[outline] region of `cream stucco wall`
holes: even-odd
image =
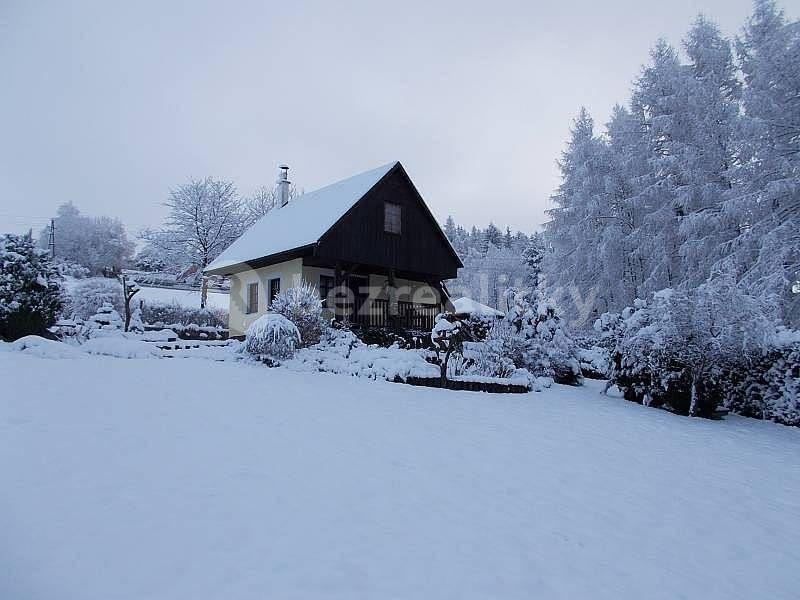
[[[301,258],[293,260],[254,270],[242,272],[231,275],[231,285],[229,327],[231,336],[243,336],[249,325],[259,317],[267,312],[268,280],[279,277],[281,290],[298,285],[304,280],[309,282],[319,289],[320,275],[334,276],[334,269],[304,266]],[[397,300],[428,304],[435,304],[439,302],[438,293],[426,283],[396,278],[395,283],[398,293]],[[370,293],[374,298],[387,299],[388,276],[372,274],[369,278]],[[258,312],[247,314],[247,286],[251,283],[258,283],[259,300],[258,305]]]
[[[279,278],[281,291],[296,285],[302,281],[303,275],[302,259],[298,258],[259,269],[241,272],[231,275],[231,286],[229,316],[229,328],[231,336],[239,336],[243,335],[252,322],[267,312],[268,303],[267,299],[269,279]],[[258,312],[247,314],[247,286],[251,283],[259,283],[258,292],[259,296],[258,305]]]

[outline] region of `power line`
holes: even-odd
[[[55,226],[54,219],[50,220],[49,244],[51,251],[51,256],[54,260],[55,256]]]

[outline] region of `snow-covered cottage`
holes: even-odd
[[[307,281],[316,286],[327,310],[333,315],[364,327],[387,326],[429,329],[436,314],[446,306],[451,308],[443,280],[456,277],[461,261],[401,164],[393,162],[289,200],[288,167],[282,166],[278,182],[279,205],[255,224],[206,268],[205,273],[231,276],[230,315],[229,325],[232,336],[241,336],[252,322],[267,311],[272,298],[282,289]]]

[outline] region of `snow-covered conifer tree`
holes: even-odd
[[[11,340],[30,334],[42,335],[54,323],[63,303],[60,275],[47,254],[38,249],[30,237],[7,234],[0,238],[0,338]]]
[[[596,278],[603,270],[598,250],[601,246],[604,223],[608,169],[607,150],[603,142],[595,136],[593,119],[583,107],[573,125],[567,149],[559,162],[562,181],[552,199],[556,206],[548,212],[551,220],[546,224],[545,233],[547,242],[552,249],[544,259],[548,294],[557,299],[571,321],[583,323],[596,317],[598,292],[606,287]]]

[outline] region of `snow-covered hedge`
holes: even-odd
[[[275,313],[266,313],[253,322],[246,331],[245,350],[255,356],[263,356],[275,359],[285,359],[292,356],[301,343],[301,337],[297,327],[293,323],[283,316]]]
[[[117,335],[101,335],[87,340],[80,347],[81,350],[89,354],[108,356],[127,359],[161,358],[161,354],[157,347],[144,341],[129,338],[119,334]]]
[[[350,331],[329,329],[318,344],[299,350],[292,359],[284,362],[284,366],[297,371],[328,372],[388,381],[404,381],[410,377],[430,378],[439,376],[439,368],[426,360],[429,352],[421,350],[408,350],[393,346],[387,348],[364,344]]]
[[[145,328],[149,330],[168,329],[172,330],[179,335],[180,339],[193,340],[217,340],[226,339],[229,333],[228,329],[222,327],[206,326],[200,326],[196,324],[168,323],[156,322],[158,323],[148,323]]]
[[[8,234],[0,237],[0,338],[12,340],[31,334],[42,334],[54,324],[63,304],[61,277],[47,255],[37,248],[33,241],[28,237]]]
[[[194,325],[198,327],[220,327],[227,328],[228,318],[228,312],[221,309],[207,308],[203,309],[184,306],[176,302],[170,303],[145,301],[142,308],[141,317],[145,324],[171,328],[177,324],[185,326]]]
[[[748,416],[770,420],[787,425],[800,426],[800,331],[779,330],[773,339],[771,346],[760,359],[752,361],[747,368],[734,371],[728,371],[724,379],[726,390],[724,405],[732,411]]]
[[[639,300],[620,315],[606,315],[603,322],[615,325],[606,328],[602,322],[597,329],[607,329],[617,340],[612,358],[611,381],[618,386],[627,399],[651,406],[663,406],[681,414],[711,416],[720,404],[741,408],[733,399],[737,394],[746,398],[751,392],[742,390],[741,384],[760,371],[762,377],[767,364],[763,359],[773,350],[775,337],[774,321],[768,307],[759,300],[744,293],[735,285],[725,280],[704,284],[689,292],[669,289],[658,292],[648,301]]]
[[[323,315],[322,302],[315,287],[304,280],[300,285],[289,288],[278,293],[270,305],[270,310],[285,317],[293,323],[299,331],[303,346],[309,346],[317,343],[329,325]]]

